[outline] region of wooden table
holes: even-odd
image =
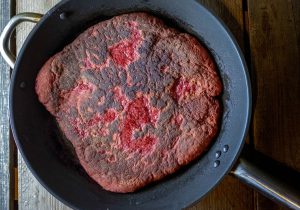
[[[300,42],[300,0],[200,0],[224,20],[235,36],[244,52],[251,73],[254,97],[254,114],[249,136],[248,143],[256,149],[300,172]],[[36,180],[28,170],[20,154],[18,154],[9,132],[8,115],[8,100],[9,68],[0,57],[0,88],[1,92],[0,99],[0,209],[27,209],[31,210],[58,209],[69,209],[46,191]],[[195,210],[205,209],[230,210],[228,209],[245,210],[252,209],[263,210],[284,209],[243,184],[231,176],[226,176],[222,183],[191,209]],[[4,27],[11,15],[27,11],[45,13],[60,0],[20,0],[16,1],[0,0],[0,30]],[[17,29],[16,38],[11,44],[18,51],[31,28],[33,24],[23,24]]]

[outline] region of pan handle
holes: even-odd
[[[248,185],[256,189],[266,196],[271,199],[287,206],[293,209],[300,209],[300,173],[297,172],[283,165],[260,153],[253,150],[246,146],[242,153],[241,157],[236,165],[230,173],[235,176],[242,181]]]
[[[8,22],[0,36],[0,52],[4,59],[8,64],[11,68],[14,68],[16,57],[10,50],[9,47],[9,40],[12,33],[15,29],[17,25],[23,22],[31,22],[35,23],[39,22],[43,15],[42,14],[34,13],[20,13],[11,18],[9,22]]]

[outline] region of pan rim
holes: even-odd
[[[236,162],[242,150],[250,125],[252,110],[252,99],[251,84],[250,77],[246,62],[242,52],[235,38],[228,28],[220,18],[209,9],[196,0],[192,0],[209,13],[211,17],[215,19],[221,26],[228,35],[236,51],[239,56],[235,59],[239,59],[243,67],[245,79],[247,90],[247,104],[246,123],[243,127],[243,138],[240,142],[239,148],[233,160],[226,171],[225,170],[223,174],[220,179],[216,181],[213,187],[208,190],[206,194],[215,188],[225,176],[229,172]],[[20,152],[27,166],[31,172],[34,176],[39,182],[45,188],[55,197],[59,200],[72,208],[77,209],[73,204],[64,199],[55,192],[54,192],[50,186],[41,179],[36,171],[32,167],[21,145],[16,129],[15,125],[15,121],[13,109],[13,94],[15,86],[14,84],[15,78],[18,72],[19,66],[19,59],[17,59],[16,66],[15,70],[12,72],[10,89],[9,98],[10,119],[13,136]],[[50,9],[41,20],[34,28],[30,33],[26,39],[20,52],[20,56],[18,58],[23,56],[24,49],[30,41],[31,37],[50,15],[63,5],[71,1],[72,0],[65,0],[60,2]],[[185,208],[200,200],[197,200],[187,206],[182,207]]]

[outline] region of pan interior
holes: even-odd
[[[99,0],[72,1],[62,1],[49,12],[45,16],[29,35],[19,55],[12,77],[10,101],[11,119],[11,124],[16,142],[28,166],[39,181],[53,194],[62,201],[74,208],[85,209],[160,209],[164,208],[173,209],[185,208],[201,198],[216,185],[229,170],[236,159],[243,144],[249,121],[250,109],[250,94],[249,79],[245,64],[239,49],[232,37],[222,23],[197,1],[189,0],[182,4],[181,0],[166,1],[154,0],[124,0],[120,1],[116,0],[107,1]],[[113,16],[134,11],[145,11],[162,18],[170,24],[190,33],[197,37],[211,52],[218,66],[224,85],[224,92],[222,97],[223,107],[223,117],[220,132],[208,151],[200,158],[174,175],[162,181],[134,193],[123,194],[113,193],[104,190],[89,178],[76,162],[67,157],[61,155],[65,149],[59,142],[63,139],[53,118],[38,101],[34,90],[37,73],[46,60],[73,40],[81,32],[89,26]],[[59,19],[62,12],[67,13],[67,18],[63,20]],[[222,152],[221,158],[216,159],[216,152]],[[20,86],[24,81],[27,87]]]

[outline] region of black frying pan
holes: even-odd
[[[11,80],[10,99],[10,107],[11,125],[17,146],[31,171],[44,187],[56,197],[73,208],[81,209],[181,209],[193,204],[214,188],[233,166],[241,151],[249,125],[251,110],[251,91],[249,77],[244,59],[235,40],[224,24],[215,16],[195,0],[174,0],[170,1],[154,0],[83,0],[67,0],[61,2],[52,9],[40,20],[40,14],[26,13],[15,16],[4,30],[0,40],[2,54],[6,60],[14,69]],[[59,153],[62,149],[59,143],[61,139],[59,132],[54,120],[39,102],[34,90],[36,76],[39,70],[48,58],[60,50],[88,26],[116,15],[135,11],[146,11],[165,19],[168,23],[194,35],[210,50],[218,66],[224,85],[223,102],[224,110],[220,133],[210,148],[202,157],[174,175],[153,185],[134,193],[123,194],[113,193],[104,190],[79,170],[69,165]],[[242,159],[233,172],[238,177],[256,187],[270,196],[294,208],[299,207],[299,195],[297,198],[297,184],[294,184],[294,189],[290,186],[280,186],[283,182],[267,173],[270,166],[274,169],[278,165],[252,165],[249,160],[253,155],[246,151],[246,158]],[[28,37],[22,48],[14,66],[14,58],[7,48],[9,36],[17,24],[23,21],[38,22]],[[254,156],[259,158],[259,163],[263,163],[264,157]],[[285,176],[292,180],[294,173]]]

